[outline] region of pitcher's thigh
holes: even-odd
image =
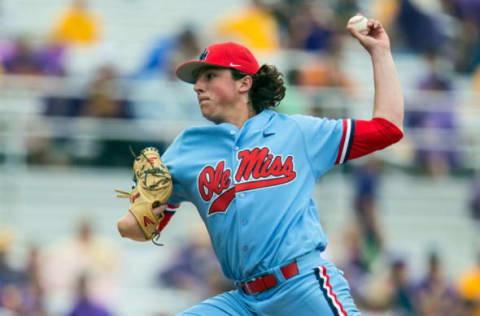
[[[238,291],[229,291],[208,299],[177,315],[184,316],[252,316],[252,313],[249,312],[246,307],[243,303]]]

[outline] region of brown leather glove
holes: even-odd
[[[166,166],[162,162],[158,150],[152,147],[147,147],[136,157],[133,166],[135,185],[131,192],[127,192],[119,190],[114,190],[118,193],[117,198],[130,198],[130,206],[129,210],[135,217],[146,238],[150,240],[158,234],[158,226],[160,222],[164,217],[163,212],[156,216],[152,210],[160,205],[166,204],[172,192],[173,186],[171,177]]]

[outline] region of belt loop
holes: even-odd
[[[255,290],[248,284],[251,282],[249,282],[245,283],[242,287],[242,288],[246,294],[254,294],[255,292]]]

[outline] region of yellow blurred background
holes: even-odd
[[[344,271],[363,315],[480,315],[480,33],[480,0],[325,0],[213,0],[205,1],[99,0],[2,0],[0,8],[0,315],[173,315],[206,298],[234,287],[221,274],[200,218],[191,204],[183,205],[162,234],[163,247],[120,239],[115,222],[127,211],[127,201],[115,199],[114,188],[127,189],[132,185],[130,144],[137,152],[145,146],[155,146],[162,152],[185,126],[210,124],[200,116],[192,87],[177,80],[172,73],[179,62],[198,57],[208,43],[233,40],[249,46],[263,63],[275,64],[284,74],[288,86],[287,95],[277,111],[343,118],[369,119],[373,102],[373,77],[369,56],[345,31],[346,20],[358,12],[381,21],[389,33],[405,99],[405,138],[393,147],[334,169],[318,183],[314,197],[330,244],[325,254]]]

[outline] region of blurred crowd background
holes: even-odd
[[[405,138],[392,148],[334,169],[319,183],[314,195],[330,244],[325,254],[345,272],[358,306],[365,315],[480,315],[480,0],[224,0],[220,1],[84,0],[0,0],[0,315],[22,315],[35,316],[172,315],[203,299],[234,287],[221,274],[204,228],[192,205],[183,204],[163,234],[164,247],[122,240],[116,230],[116,220],[127,211],[127,202],[115,200],[114,188],[128,189],[132,185],[130,145],[137,151],[151,144],[163,151],[185,126],[209,124],[200,115],[192,87],[175,79],[174,68],[181,62],[198,57],[208,43],[233,40],[249,46],[261,62],[275,64],[284,73],[288,92],[278,111],[341,118],[369,119],[373,102],[373,80],[370,57],[345,31],[346,21],[357,12],[380,20],[388,32],[406,100]]]

